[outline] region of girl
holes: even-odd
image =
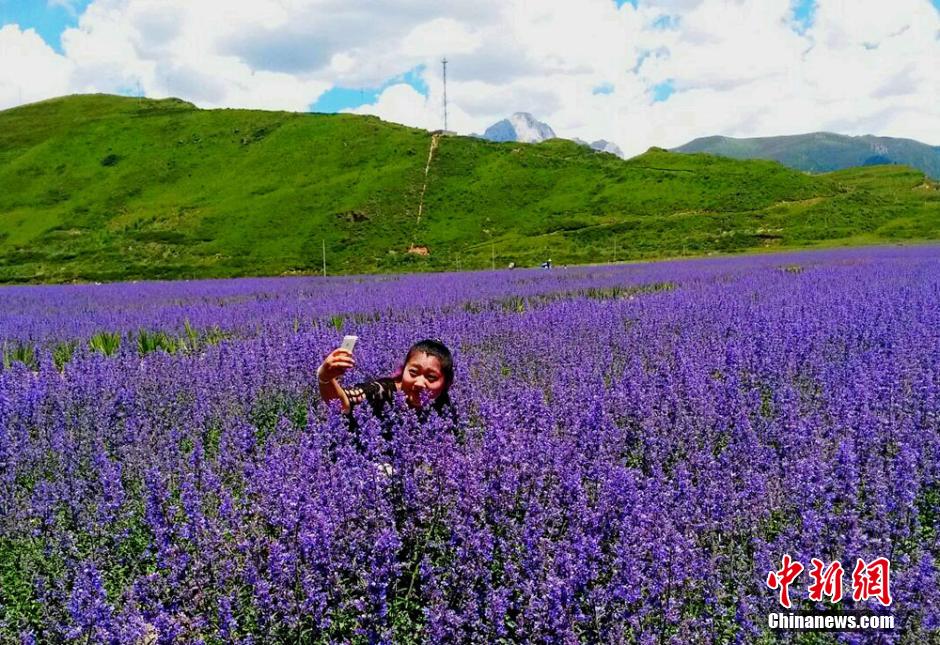
[[[453,360],[450,352],[446,346],[436,340],[422,340],[410,348],[400,369],[390,377],[379,378],[347,388],[338,381],[346,371],[356,364],[351,353],[341,348],[329,353],[317,371],[320,394],[324,401],[341,399],[343,412],[349,414],[354,405],[367,401],[376,415],[380,416],[385,405],[394,401],[395,391],[401,391],[410,407],[420,411],[436,410],[439,414],[452,407],[449,395],[449,390],[454,378]]]

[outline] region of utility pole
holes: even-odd
[[[447,77],[446,73],[447,65],[447,61],[446,57],[442,58],[443,76],[443,103],[444,131],[447,131],[448,127],[447,102],[447,93],[446,89]]]
[[[325,239],[322,240],[322,271],[323,277],[326,277],[326,269],[325,246]]]

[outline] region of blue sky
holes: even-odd
[[[56,51],[62,54],[61,37],[64,30],[77,24],[79,16],[93,0],[0,0],[0,25],[15,23],[22,29],[33,29]],[[387,80],[377,87],[332,87],[310,106],[310,110],[322,112],[335,112],[365,104],[375,103],[383,90],[392,84],[405,82],[410,85],[418,92],[426,96],[429,90],[421,77],[422,68],[415,68],[404,74]],[[798,0],[794,3],[793,18],[799,32],[803,32],[811,26],[817,0]],[[675,91],[671,80],[667,80],[656,85],[650,89],[654,102],[666,101]],[[663,15],[656,24],[659,28],[675,28],[676,16]],[[619,7],[629,3],[636,7],[641,0],[614,0]],[[594,94],[608,94],[613,88],[605,85],[595,89]],[[931,0],[936,7],[940,10],[940,0]]]
[[[804,30],[810,26],[812,22],[812,14],[817,0],[796,0],[794,10],[794,19]],[[639,0],[614,0],[618,6],[622,6],[626,4],[638,5]],[[940,11],[940,0],[931,0],[935,7]]]
[[[458,0],[413,10],[414,0],[368,0],[369,10],[346,11],[342,2],[324,2],[316,8],[273,0],[0,0],[0,26],[17,25],[0,31],[0,109],[69,93],[94,91],[180,97],[206,108],[223,107],[329,112],[351,110],[418,127],[441,127],[440,57],[447,54],[450,128],[462,133],[477,132],[514,111],[528,111],[564,136],[613,140],[628,153],[656,145],[668,147],[705,135],[762,136],[820,130],[907,137],[940,143],[932,68],[940,53],[940,0],[898,0],[905,10],[889,11],[882,0],[783,0],[764,12],[762,0],[730,3],[723,0]],[[737,8],[763,34],[760,39],[723,16]],[[61,36],[82,17],[83,30],[69,38],[69,52],[62,51]],[[506,20],[506,7],[527,16],[537,4],[539,20]],[[812,29],[820,37],[814,48],[792,37]],[[108,5],[108,12],[86,13],[92,1]],[[34,30],[57,55],[24,31]],[[865,37],[844,38],[855,31]]]
[[[675,91],[672,80],[670,79],[656,85],[652,88],[653,100],[655,102],[661,102],[667,100]]]
[[[318,99],[310,108],[313,112],[336,112],[366,104],[375,103],[382,91],[391,85],[399,83],[406,83],[425,96],[428,96],[428,88],[421,75],[425,66],[418,66],[401,75],[389,79],[381,85],[376,87],[363,88],[333,87],[322,95]]]
[[[817,0],[799,0],[795,3],[794,12],[794,18],[797,23],[800,24],[802,29],[808,28],[811,24],[813,11]],[[614,0],[619,7],[625,4],[632,4],[635,8],[638,4],[639,0]],[[933,3],[940,8],[940,0],[932,0]],[[663,16],[663,20],[668,23],[671,18],[667,16]],[[668,24],[663,24],[662,26],[668,26]]]
[[[23,29],[33,28],[56,52],[62,53],[60,38],[65,29],[77,25],[78,17],[91,2],[91,0],[70,0],[57,3],[44,0],[0,0],[0,26],[11,23],[16,23]]]
[[[794,9],[794,19],[801,27],[804,30],[810,27],[812,23],[813,15],[815,8],[815,0],[802,0]]]
[[[58,53],[62,53],[61,36],[65,29],[76,26],[79,17],[92,0],[62,0],[58,2],[46,0],[0,0],[0,26],[12,23],[18,24],[22,30],[32,28]],[[337,86],[332,88],[322,95],[310,107],[311,111],[324,112],[335,112],[369,103],[374,103],[385,88],[396,83],[407,83],[420,93],[426,96],[429,90],[420,75],[424,67],[417,67],[401,75],[389,79],[379,86],[359,88]],[[128,89],[126,93],[133,93],[137,90]]]
[[[427,88],[420,77],[418,68],[402,76],[392,79],[377,87],[361,88],[334,87],[319,98],[317,102],[311,106],[311,110],[321,112],[335,112],[365,104],[375,103],[383,89],[395,83],[406,82],[422,94],[427,95]],[[793,18],[797,30],[802,33],[812,26],[817,0],[796,0],[793,9]],[[675,90],[672,79],[668,79],[649,88],[654,102],[662,102],[667,100],[674,94]],[[663,14],[654,24],[657,28],[666,29],[674,28],[678,23],[678,17]],[[608,83],[593,89],[593,94],[610,94],[614,87]],[[636,7],[641,0],[614,0],[619,7],[629,3]],[[933,4],[940,9],[940,0],[932,0]]]
[[[22,29],[33,28],[55,50],[61,54],[60,36],[64,30],[77,24],[78,17],[91,2],[90,0],[0,0],[0,26],[11,23],[17,23]],[[796,0],[794,8],[794,19],[804,30],[811,25],[816,0]],[[334,96],[325,100],[324,105],[346,103],[342,98],[352,91],[358,99],[360,88],[336,88]],[[635,6],[642,0],[614,0],[619,7],[629,3]],[[934,6],[940,10],[940,0],[931,0]]]
[[[797,3],[796,11],[798,19],[810,12],[812,7],[815,3],[815,0],[799,0]],[[614,0],[618,6],[622,6],[625,4],[632,4],[633,6],[637,6],[639,0]],[[940,9],[940,0],[932,0],[933,4]]]

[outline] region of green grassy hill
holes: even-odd
[[[907,165],[923,171],[930,177],[936,179],[940,178],[940,146],[933,146],[909,139],[870,136],[849,136],[827,132],[817,132],[808,134],[770,137],[748,138],[737,138],[714,136],[696,139],[675,149],[676,152],[701,152],[739,159],[762,159],[773,160],[795,169],[817,173],[870,165],[898,164]]]
[[[320,271],[322,243],[326,243],[329,273],[464,269],[507,264],[532,265],[550,256],[557,263],[597,262],[781,248],[940,239],[940,190],[920,172],[897,166],[870,167],[811,177],[768,161],[741,161],[705,155],[677,154],[655,149],[627,161],[558,139],[539,144],[495,143],[464,137],[440,137],[426,178],[431,133],[387,123],[372,117],[235,110],[200,110],[182,101],[91,95],[56,99],[0,112],[0,282],[219,277]]]

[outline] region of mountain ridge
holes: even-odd
[[[199,109],[176,99],[155,100],[104,95],[78,95],[0,111],[0,283],[224,277],[321,272],[324,247],[329,274],[474,269],[508,265],[536,266],[550,256],[556,264],[591,263],[766,250],[940,239],[940,190],[920,172],[902,166],[876,166],[812,177],[770,161],[741,161],[702,154],[676,154],[656,148],[626,161],[556,137],[536,144],[496,143],[470,137],[446,136],[358,115]]]
[[[529,112],[517,112],[508,117],[493,124],[484,131],[482,138],[496,142],[510,142],[537,143],[556,137],[555,133],[549,125],[536,119]]]
[[[470,135],[495,142],[539,143],[554,138],[560,138],[548,124],[537,119],[529,112],[517,112],[512,115],[493,124],[486,129],[482,135]],[[605,152],[621,158],[626,157],[618,145],[602,138],[590,143],[576,137],[569,140],[599,152]]]
[[[720,155],[738,159],[764,159],[777,161],[795,169],[819,173],[869,165],[900,164],[917,168],[932,178],[940,180],[940,146],[935,146],[911,139],[865,135],[852,136],[820,131],[810,133],[769,137],[736,138],[717,135],[698,138],[671,150],[675,152],[688,153],[701,152]]]

